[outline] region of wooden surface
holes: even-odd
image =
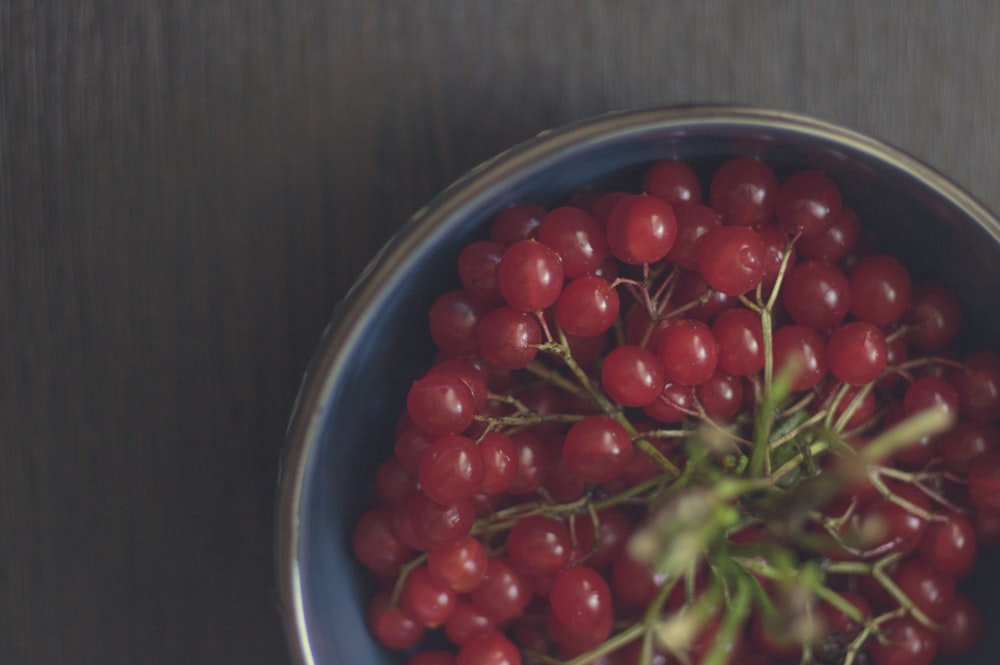
[[[53,2],[0,0],[0,663],[289,663],[275,595],[272,532],[277,463],[286,421],[300,377],[333,306],[378,247],[413,212],[456,176],[505,147],[552,126],[612,109],[694,101],[742,102],[807,112],[888,139],[949,174],[992,207],[1000,208],[1000,39],[1000,4],[985,1],[803,2],[426,1],[182,0]]]

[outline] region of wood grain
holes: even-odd
[[[808,112],[885,138],[950,174],[993,208],[1000,207],[1000,126],[993,120],[1000,95],[1000,8],[987,0],[863,2],[785,1],[626,2],[580,0],[481,2],[304,0],[0,1],[0,499],[0,661],[7,663],[290,663],[274,597],[272,529],[277,462],[287,416],[303,369],[334,304],[372,254],[409,215],[459,174],[511,144],[564,122],[618,108],[697,101],[743,102]]]

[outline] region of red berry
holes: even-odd
[[[842,206],[840,190],[830,177],[820,171],[804,170],[791,175],[779,188],[775,203],[775,213],[781,227],[791,234],[800,234],[805,238],[817,236],[825,232],[840,213]]]
[[[782,301],[788,313],[796,323],[813,327],[818,330],[824,330],[840,324],[849,312],[851,304],[851,289],[846,275],[835,265],[827,262],[805,260],[789,269],[782,287]]]
[[[774,212],[779,185],[777,178],[771,168],[758,159],[751,157],[735,157],[723,163],[714,173],[709,188],[709,199],[711,207],[721,216],[724,225],[755,226],[766,222]]]
[[[509,562],[503,559],[491,559],[488,564],[486,574],[481,584],[470,593],[471,600],[481,612],[499,624],[519,616],[527,606],[531,599],[531,591],[522,576],[515,572]]]
[[[503,298],[496,281],[496,271],[497,267],[506,247],[499,243],[485,240],[474,242],[464,248],[458,256],[458,267],[459,277],[465,290],[473,296],[484,302],[493,303],[501,303]]]
[[[677,233],[677,225],[674,212],[671,206],[662,200],[651,196],[636,195],[624,197],[616,203],[607,220],[607,238],[609,247],[613,255],[627,264],[652,263],[664,258],[674,245]]]
[[[856,246],[860,231],[860,223],[857,212],[848,206],[842,206],[839,214],[835,215],[826,230],[816,235],[800,238],[795,245],[802,258],[834,262],[839,261],[847,256]]]
[[[896,258],[883,254],[874,254],[860,259],[853,267],[848,275],[851,289],[851,313],[859,319],[865,320],[880,326],[886,326],[899,320],[910,305],[912,286],[908,271]]]
[[[701,200],[701,186],[699,177],[692,167],[683,161],[675,160],[660,160],[650,165],[642,176],[642,188],[645,193],[663,200],[672,205],[683,204],[698,204]]]
[[[969,467],[968,480],[968,488],[970,497],[975,506],[982,512],[992,515],[1000,515],[1000,451],[991,451],[975,459]]]
[[[659,358],[668,381],[682,385],[693,386],[706,381],[714,372],[718,364],[719,349],[711,330],[705,323],[692,319],[680,319],[670,324],[655,340],[655,352]]]
[[[778,328],[773,334],[773,352],[775,373],[781,372],[790,367],[794,367],[795,374],[791,384],[792,390],[801,391],[811,389],[820,383],[827,371],[826,346],[821,336],[811,327],[799,325],[789,325]]]
[[[697,257],[698,245],[705,234],[721,225],[721,221],[716,213],[709,207],[698,204],[675,204],[674,209],[677,225],[677,235],[673,248],[665,255],[668,260],[686,270],[693,270],[697,268]]]
[[[553,209],[547,213],[537,231],[537,239],[554,250],[560,256],[566,278],[573,278],[596,271],[604,262],[608,251],[604,228],[598,220],[586,212],[577,208],[566,206]]]
[[[414,382],[408,392],[406,406],[407,412],[415,425],[428,434],[437,435],[460,433],[470,426],[475,415],[475,399],[468,385],[458,375],[441,373],[428,375]]]
[[[543,243],[530,239],[516,242],[506,250],[497,267],[496,275],[498,287],[508,305],[521,312],[528,312],[544,310],[555,302],[563,288],[564,272],[562,261],[558,253]]]
[[[522,661],[520,652],[516,645],[512,642],[502,633],[494,629],[470,637],[461,647],[456,657],[455,665],[521,665]]]
[[[658,358],[651,351],[636,345],[623,345],[609,352],[602,365],[602,385],[611,399],[625,406],[640,407],[650,403],[659,396],[665,381],[663,371]]]
[[[434,628],[442,625],[452,615],[457,603],[457,596],[452,589],[436,581],[428,570],[426,566],[420,566],[410,571],[405,580],[400,598],[400,608],[426,628]]]
[[[413,554],[413,549],[399,538],[393,528],[391,512],[384,509],[370,509],[364,513],[358,521],[352,533],[352,547],[355,554],[365,567],[377,574],[395,573]]]
[[[959,514],[948,514],[943,519],[930,522],[920,544],[920,557],[936,570],[949,575],[961,575],[967,573],[975,562],[977,541],[973,524]]]
[[[480,442],[479,447],[484,463],[484,471],[481,489],[486,495],[499,495],[509,490],[514,480],[517,470],[518,451],[514,441],[507,435],[501,432],[494,431],[486,434]]]
[[[569,282],[558,297],[556,304],[556,319],[560,327],[567,334],[583,337],[592,337],[600,334],[611,328],[619,314],[620,302],[617,292],[605,278],[594,275],[584,275]]]
[[[389,589],[375,595],[369,604],[367,613],[368,623],[378,642],[391,649],[402,650],[408,649],[416,645],[424,636],[424,627],[400,608],[389,604],[390,596]]]
[[[539,515],[521,518],[508,532],[506,544],[511,563],[520,574],[527,576],[542,576],[555,573],[567,564],[570,558],[572,543],[570,532],[566,524],[555,518]]]
[[[719,352],[718,364],[721,369],[733,375],[746,376],[760,371],[764,365],[763,335],[760,315],[750,310],[740,307],[723,311],[712,324],[712,331],[717,341]]]
[[[853,321],[837,328],[831,335],[827,342],[827,362],[830,372],[839,380],[850,385],[859,386],[872,382],[882,374],[887,362],[887,348],[884,336],[879,328],[872,324],[864,321]]]
[[[701,237],[697,253],[697,267],[706,282],[713,288],[727,295],[738,296],[756,287],[762,280],[765,268],[766,248],[763,240],[757,232],[750,228],[739,226],[721,226],[707,232]]]
[[[591,568],[581,566],[564,570],[556,576],[549,597],[549,602],[554,616],[561,626],[576,636],[588,636],[595,632],[603,632],[610,627],[613,610],[611,591],[606,581],[598,572]]]
[[[575,423],[566,434],[561,454],[568,470],[586,482],[601,483],[612,481],[619,477],[632,458],[634,451],[631,439],[623,427],[613,418],[606,416],[589,416]]]
[[[537,346],[542,340],[542,328],[537,318],[529,313],[521,312],[509,307],[500,307],[485,315],[476,329],[476,337],[479,354],[488,362],[501,369],[508,370],[521,369],[529,364],[537,354]]]
[[[518,241],[534,237],[546,210],[541,206],[529,204],[517,204],[509,207],[497,213],[491,222],[489,234],[491,240],[507,247]]]
[[[926,353],[937,352],[946,348],[957,336],[961,322],[961,307],[953,293],[942,285],[936,283],[922,282],[914,286],[912,292],[912,305],[904,317],[904,323],[908,326],[907,341],[919,350]]]
[[[466,593],[477,587],[483,580],[488,562],[487,552],[481,542],[470,536],[466,535],[433,548],[428,552],[427,567],[432,578],[437,582],[448,587],[457,593]]]
[[[937,639],[934,632],[909,616],[890,620],[880,626],[881,639],[875,638],[869,639],[866,645],[873,665],[931,665],[937,652]]]

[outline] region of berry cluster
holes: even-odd
[[[461,287],[437,297],[429,313],[430,333],[441,353],[413,384],[397,427],[394,453],[377,468],[373,503],[353,530],[353,551],[380,583],[367,611],[372,632],[384,646],[407,653],[407,665],[797,665],[928,665],[938,654],[965,654],[975,645],[982,616],[957,585],[974,567],[979,545],[1000,543],[1000,353],[958,351],[961,309],[955,296],[939,283],[915,280],[904,264],[878,249],[830,176],[808,169],[781,178],[760,159],[743,156],[723,161],[704,182],[687,163],[665,160],[650,164],[635,191],[581,191],[553,209],[522,203],[497,212],[486,237],[465,247],[456,264]]]

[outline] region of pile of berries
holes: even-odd
[[[466,246],[456,261],[461,287],[438,296],[429,311],[429,329],[440,353],[412,385],[396,429],[394,452],[376,471],[373,502],[354,528],[353,551],[378,584],[367,611],[373,635],[410,665],[795,665],[929,665],[937,655],[967,654],[975,646],[983,617],[958,583],[973,570],[980,546],[1000,543],[1000,353],[958,347],[962,312],[954,293],[939,283],[917,279],[898,259],[878,248],[830,176],[807,169],[782,177],[757,157],[737,156],[720,163],[704,180],[685,162],[665,160],[650,164],[633,191],[579,191],[551,210],[525,202],[497,212],[485,237]]]

